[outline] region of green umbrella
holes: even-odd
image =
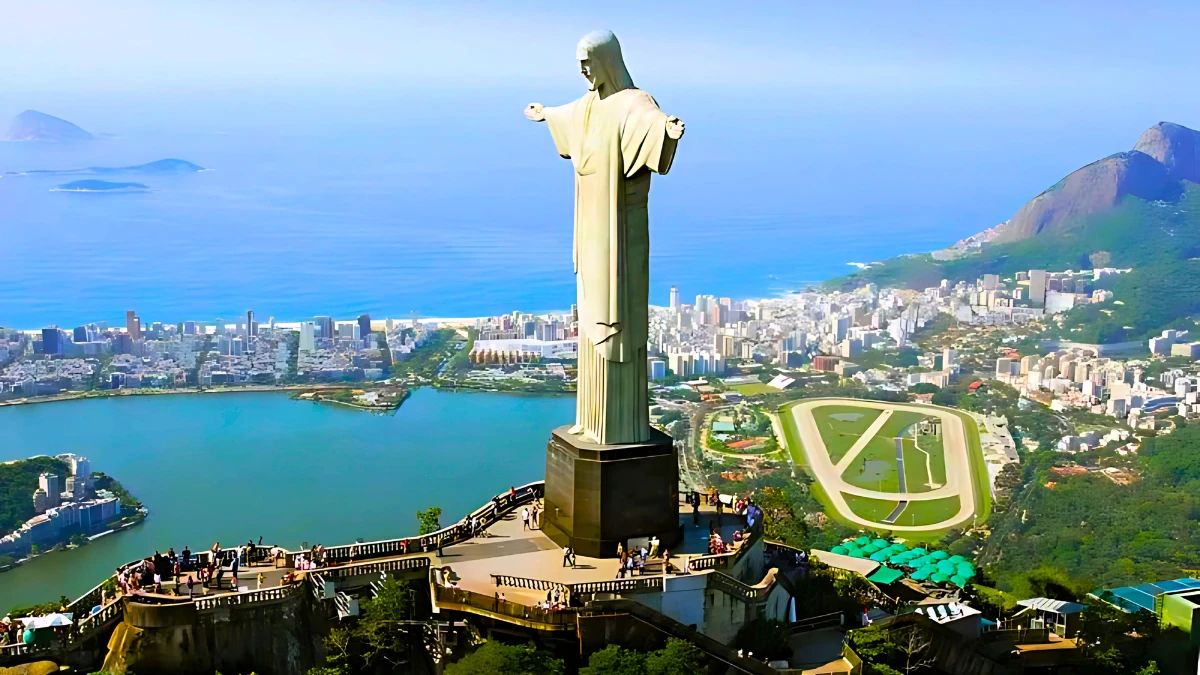
[[[942,561],[937,564],[938,570],[944,573],[949,574],[953,574],[956,570],[956,566],[948,561]]]
[[[930,576],[939,572],[936,567],[937,566],[930,564],[921,567],[921,570],[925,571]]]
[[[919,555],[922,555],[926,553],[926,549],[922,547],[918,547],[911,549],[911,550]]]
[[[881,538],[872,541],[871,543],[878,548],[884,548],[889,546],[889,542]]]
[[[966,585],[967,581],[964,577],[957,575],[950,577],[950,581],[957,586],[962,587]]]
[[[860,550],[854,549],[856,550],[850,550],[847,555],[851,557],[858,558],[863,558],[865,557],[864,553]]]
[[[948,582],[951,578],[947,575],[939,572],[931,575],[930,580],[936,583],[943,583]]]
[[[843,543],[842,545],[851,550],[859,548],[859,546],[854,540],[850,540]]]
[[[952,563],[957,564],[967,561],[964,557],[956,554],[947,559]]]
[[[903,544],[893,543],[887,548],[894,553],[906,552],[909,550]]]
[[[906,560],[904,554],[892,554],[888,559],[889,563],[896,565],[901,565],[905,564]]]
[[[836,554],[845,555],[850,551],[844,546],[839,545],[832,548],[831,552]]]
[[[883,562],[887,560],[887,556],[886,552],[882,551],[878,551],[870,555],[871,560],[879,562]]]
[[[957,575],[962,577],[966,579],[973,579],[976,575],[976,571],[972,568],[960,566],[957,570]]]
[[[948,558],[949,554],[944,551],[935,551],[929,555],[930,557],[936,560],[943,560]]]
[[[860,546],[865,546],[871,543],[871,539],[866,536],[860,536],[853,541]]]
[[[919,569],[911,574],[910,577],[914,580],[919,581],[923,581],[927,579],[931,575],[924,569]]]
[[[878,551],[878,547],[874,546],[874,544],[869,544],[864,546],[860,549],[864,555],[870,555]]]
[[[928,556],[919,556],[909,561],[909,566],[916,568],[920,568],[925,566],[929,561]]]

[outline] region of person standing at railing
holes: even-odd
[[[530,513],[528,508],[523,508],[521,512],[521,516],[523,524],[523,531],[529,530],[530,522]]]

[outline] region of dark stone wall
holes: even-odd
[[[126,602],[124,621],[118,625],[109,643],[109,653],[103,668],[114,675],[125,673],[143,675],[166,673],[209,675],[215,671],[266,675],[285,675],[304,672],[317,663],[322,655],[318,631],[313,623],[323,623],[323,616],[315,616],[307,594],[299,593],[278,601],[198,610],[190,603],[175,605],[154,605]]]

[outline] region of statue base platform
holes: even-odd
[[[543,532],[560,546],[571,546],[578,555],[599,558],[616,558],[618,542],[627,547],[631,540],[658,536],[663,547],[673,546],[681,537],[678,500],[678,466],[672,438],[657,429],[652,429],[650,440],[642,443],[601,445],[569,433],[568,425],[555,429],[548,444],[543,521]]]

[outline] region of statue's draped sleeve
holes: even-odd
[[[575,129],[572,122],[574,111],[578,101],[559,106],[543,108],[543,112],[558,154],[564,158],[569,158],[577,161],[581,129]]]
[[[633,97],[621,131],[621,154],[623,162],[623,172],[626,177],[631,177],[638,171],[644,168],[656,173],[665,174],[669,171],[677,146],[677,140],[669,138],[666,133],[667,115],[660,110],[655,100],[646,92],[638,91]]]

